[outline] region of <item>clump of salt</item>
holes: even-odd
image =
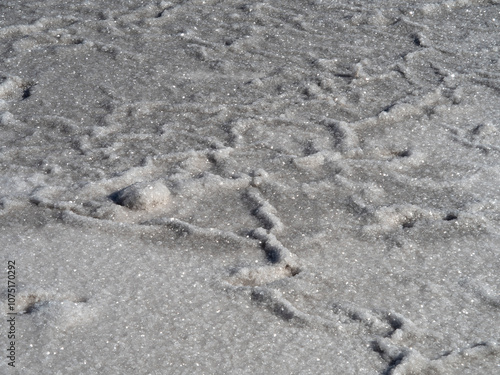
[[[170,191],[162,181],[158,180],[150,182],[139,182],[131,185],[115,193],[113,199],[116,203],[134,210],[148,210],[160,205],[169,204],[171,195]]]

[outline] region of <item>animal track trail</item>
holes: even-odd
[[[478,298],[484,303],[493,308],[498,309],[500,308],[500,294],[498,293],[486,283],[466,278],[464,278],[459,281],[459,285],[463,287],[467,291]]]
[[[369,309],[357,306],[349,302],[335,302],[332,306],[334,313],[340,316],[344,315],[349,319],[362,325],[374,339],[370,343],[371,349],[379,354],[387,364],[380,374],[387,375],[437,374],[454,373],[449,370],[455,366],[460,368],[465,364],[470,367],[474,366],[475,361],[481,361],[488,357],[497,356],[500,352],[500,347],[496,341],[480,341],[455,350],[442,350],[436,349],[436,342],[440,340],[440,333],[430,332],[421,328],[403,315],[393,311],[380,309]]]
[[[165,179],[146,179],[155,170],[150,164],[129,175],[118,176],[113,180],[103,180],[101,186],[80,194],[84,200],[77,202],[58,199],[59,193],[58,189],[35,189],[30,198],[31,204],[56,211],[61,211],[61,217],[65,222],[88,226],[96,225],[136,232],[160,235],[165,228],[192,236],[249,247],[260,247],[268,264],[232,269],[226,281],[232,286],[260,286],[269,284],[275,281],[296,276],[302,271],[302,261],[278,240],[277,235],[284,231],[284,225],[279,216],[277,211],[264,196],[258,186],[269,176],[264,170],[257,170],[250,175],[243,175],[238,178],[226,178],[208,173],[198,178],[184,177]],[[211,227],[200,225],[190,218],[184,219],[190,211],[179,216],[172,208],[174,205],[180,214],[184,210],[182,202],[189,199],[199,199],[211,206],[215,197],[211,193],[224,195],[228,194],[242,201],[242,206],[261,226],[245,229],[233,224],[227,229],[220,229],[222,223],[212,217],[218,225]],[[108,193],[114,187],[122,185],[125,181],[130,184],[120,189],[114,188],[114,192]],[[96,198],[96,193],[105,195]],[[173,217],[165,216],[172,212]]]
[[[401,375],[424,374],[428,375],[441,374],[456,373],[449,369],[458,368],[464,369],[464,364],[468,368],[474,368],[477,362],[481,363],[489,357],[497,357],[500,353],[500,347],[497,343],[492,341],[475,343],[466,347],[439,355],[435,358],[429,358],[423,355],[416,349],[400,347],[391,344],[386,340],[379,340],[373,350],[380,352],[382,356],[388,363],[388,365],[381,374],[386,375]]]
[[[262,226],[255,229],[250,232],[250,237],[258,240],[264,252],[269,265],[253,267],[243,267],[233,272],[227,281],[232,285],[251,286],[261,286],[281,279],[295,276],[301,272],[300,259],[288,249],[277,239],[275,234],[281,233],[284,229],[284,226],[278,215],[276,208],[271,205],[263,196],[258,187],[263,178],[267,178],[267,172],[260,170],[254,173],[251,186],[246,189],[245,196],[250,202],[253,207],[252,214],[261,222]]]

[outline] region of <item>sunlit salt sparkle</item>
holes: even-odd
[[[398,372],[455,374],[462,366],[486,374],[495,373],[499,327],[495,314],[498,304],[498,149],[497,32],[491,23],[497,10],[492,1],[365,2],[354,8],[331,2],[293,3],[284,1],[245,5],[234,2],[155,2],[127,1],[119,6],[91,1],[69,6],[58,0],[51,0],[42,8],[26,1],[12,2],[2,8],[5,24],[0,36],[9,53],[0,55],[0,112],[2,173],[0,179],[0,233],[4,258],[15,256],[20,264],[18,302],[23,312],[18,325],[30,349],[19,354],[19,362],[34,374],[69,372],[119,374],[135,371],[146,373],[321,373],[364,374]],[[255,188],[268,205],[262,214],[248,192]],[[282,255],[285,249],[296,256],[298,266]],[[152,195],[152,180],[165,186]],[[126,187],[134,194],[119,196]]]

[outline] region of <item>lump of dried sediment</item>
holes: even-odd
[[[134,210],[146,210],[151,209],[157,206],[164,205],[169,203],[171,194],[168,188],[160,180],[150,182],[141,182],[133,184],[119,191],[115,194],[114,201],[118,204]]]

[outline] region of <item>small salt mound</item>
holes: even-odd
[[[75,302],[64,300],[66,301],[46,301],[35,304],[29,314],[33,316],[35,324],[46,329],[55,329],[64,331],[80,325],[84,325],[92,321],[92,319],[96,317],[96,313],[86,302]]]
[[[170,196],[171,194],[169,190],[160,180],[149,182],[141,182],[133,184],[119,191],[112,195],[112,199],[118,204],[134,210],[148,210],[160,205],[164,205],[170,202]]]
[[[14,76],[0,76],[0,99],[10,100],[18,96],[23,94],[21,89],[23,85],[23,81],[21,78]]]
[[[300,271],[299,269],[288,265],[283,266],[279,265],[268,266],[254,267],[244,267],[235,271],[228,280],[232,285],[253,286],[258,286],[267,284],[279,280],[297,275]]]

